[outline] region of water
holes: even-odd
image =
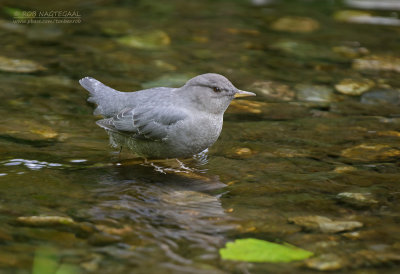
[[[10,24],[14,16],[2,9],[0,25],[2,57],[29,60],[36,63],[0,59],[1,106],[0,145],[0,212],[0,266],[3,273],[53,273],[57,269],[73,273],[298,273],[332,269],[345,272],[396,273],[400,247],[398,187],[400,146],[399,94],[400,78],[398,11],[397,4],[385,1],[390,7],[381,9],[375,5],[383,1],[277,1],[258,6],[248,1],[169,2],[157,1],[71,1],[64,3],[49,1],[5,2],[4,6],[24,11],[63,10],[78,10],[83,22],[75,24]],[[166,170],[164,175],[123,149],[120,155],[109,146],[106,133],[95,124],[92,105],[86,103],[87,94],[76,81],[85,76],[92,76],[117,89],[128,91],[162,85],[178,86],[193,75],[214,71],[227,76],[238,88],[256,92],[258,97],[234,102],[225,115],[223,132],[215,145],[200,159],[185,159],[184,164],[196,171],[176,172],[180,165],[175,160],[154,162]],[[249,237],[293,245],[315,252],[315,257],[308,261],[279,264],[233,262],[220,259],[218,251],[228,241]],[[299,221],[301,216],[322,216],[337,221],[362,223],[362,227],[333,232],[309,226]],[[344,79],[353,95],[340,94],[338,86]],[[58,216],[39,219],[20,219],[33,216]],[[350,22],[356,20],[362,14],[362,23]]]

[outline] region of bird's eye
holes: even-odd
[[[216,92],[221,92],[221,89],[218,87],[213,87],[213,91]]]

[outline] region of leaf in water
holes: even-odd
[[[3,12],[10,16],[11,17],[18,17],[22,16],[23,12],[21,9],[10,7],[6,7],[6,6],[2,8]]]
[[[59,259],[60,259],[55,248],[44,246],[36,249],[33,264],[32,274],[54,274],[58,266]]]
[[[249,238],[247,239],[240,239],[233,242],[227,243],[225,248],[220,248],[220,256],[224,259],[228,260],[232,260],[252,262],[290,262],[296,260],[302,260],[307,258],[313,255],[313,253],[303,249],[287,244],[283,245],[257,239]]]
[[[77,274],[81,273],[81,271],[79,267],[75,265],[69,264],[65,264],[65,263],[61,265],[60,266],[55,273],[56,274]]]

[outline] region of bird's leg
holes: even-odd
[[[144,159],[144,163],[140,165],[146,166],[150,166],[153,167],[156,172],[159,172],[163,174],[167,174],[166,173],[162,167],[156,165],[152,162],[150,162],[146,159],[148,158],[142,158]]]
[[[182,162],[178,159],[176,158],[175,160],[178,162],[180,169],[190,172],[194,172],[195,170],[191,168],[185,166],[183,162]]]
[[[119,154],[121,154],[123,147],[124,146],[121,146],[119,152]]]

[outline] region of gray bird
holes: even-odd
[[[221,75],[212,73],[207,73],[195,77],[187,81],[185,85],[179,88],[158,87],[134,92],[121,92],[113,89],[90,77],[83,78],[78,82],[91,93],[88,101],[98,105],[93,114],[102,115],[105,119],[97,121],[97,125],[105,129],[110,137],[110,142],[114,147],[126,145],[139,156],[146,158],[162,159],[167,158],[187,158],[203,151],[215,143],[221,133],[223,122],[223,115],[232,100],[236,97],[255,96],[254,93],[237,89],[228,79]]]

